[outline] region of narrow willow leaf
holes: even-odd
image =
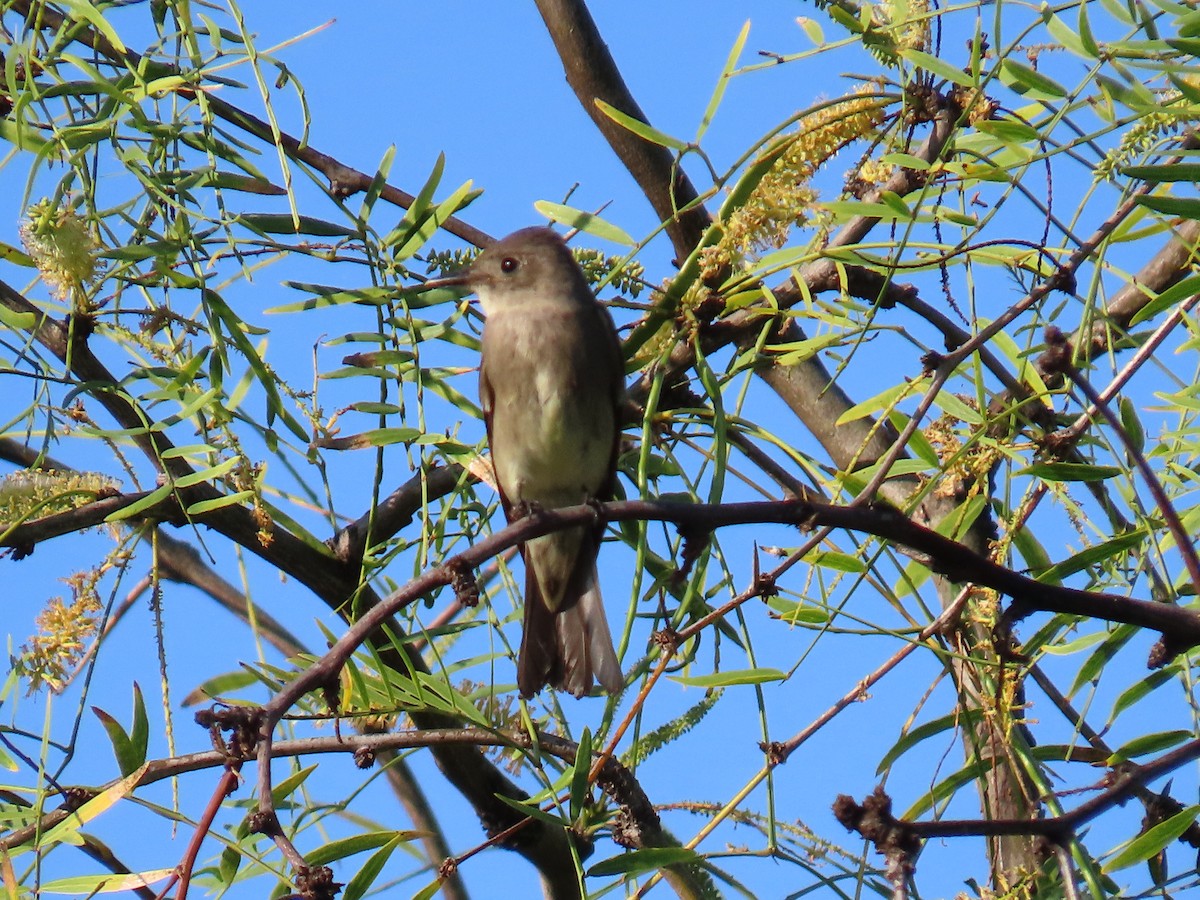
[[[111,715],[97,706],[92,706],[92,711],[101,723],[111,744],[118,767],[123,776],[127,775],[138,768],[139,763],[133,763],[134,755],[130,739],[118,721]]]
[[[427,218],[434,195],[443,175],[445,163],[445,154],[440,152],[434,166],[422,187],[395,228],[384,237],[382,245],[391,247],[407,242],[416,227]]]
[[[804,556],[804,561],[810,564],[838,571],[850,573],[862,573],[868,571],[866,564],[860,559],[851,555],[835,551],[814,551]]]
[[[1068,94],[1065,88],[1052,79],[1031,67],[1006,57],[1001,62],[1000,71],[1001,81],[1018,93],[1035,99],[1054,100],[1065,98]]]
[[[237,216],[236,221],[255,231],[264,234],[300,234],[323,237],[353,237],[355,232],[343,226],[308,216],[299,216],[295,219],[289,214],[244,213]]]
[[[106,523],[120,521],[137,515],[163,501],[171,495],[172,489],[171,484],[163,484],[140,499],[108,515],[105,519]]]
[[[695,138],[695,143],[699,144],[715,116],[724,96],[727,87],[734,74],[738,62],[748,37],[752,21],[746,20],[743,25],[728,56],[724,66],[718,78],[716,86],[705,110]]]
[[[805,17],[796,17],[797,24],[805,33],[814,46],[819,47],[825,43],[824,33],[820,23],[815,20]]]
[[[785,673],[777,669],[769,668],[757,668],[744,670],[730,670],[702,676],[671,676],[671,679],[682,685],[700,687],[723,687],[737,685],[759,684],[780,681],[786,678]]]
[[[67,9],[69,14],[73,19],[85,21],[107,40],[118,53],[123,54],[127,52],[124,43],[113,27],[106,19],[103,13],[94,5],[86,0],[61,0],[61,5]]]
[[[1151,210],[1168,215],[1200,220],[1200,198],[1187,197],[1159,196],[1140,196],[1135,198],[1137,203]]]
[[[1121,396],[1118,405],[1121,424],[1130,444],[1130,450],[1139,454],[1143,452],[1145,445],[1145,432],[1138,414],[1136,405],[1129,397]]]
[[[688,149],[688,145],[684,142],[669,136],[617,109],[603,100],[597,99],[595,103],[598,109],[615,122],[635,134],[652,143],[682,152]]]
[[[45,848],[54,843],[65,843],[78,844],[82,840],[78,831],[107,811],[134,790],[146,770],[146,765],[143,765],[84,804],[71,815],[44,833],[41,838],[41,847]]]
[[[1050,14],[1045,22],[1048,32],[1064,47],[1077,55],[1086,59],[1095,58],[1085,49],[1079,34],[1058,16]]]
[[[1062,580],[1078,572],[1099,564],[1107,560],[1124,554],[1142,545],[1147,538],[1144,530],[1139,529],[1126,534],[1115,537],[1088,548],[1053,566],[1037,577],[1040,582],[1049,579]]]
[[[0,259],[18,266],[29,268],[34,268],[35,264],[30,256],[18,248],[0,241]]]
[[[1152,754],[1159,754],[1173,747],[1177,746],[1195,737],[1191,732],[1184,730],[1173,730],[1139,736],[1123,745],[1113,752],[1107,763],[1111,766],[1115,766],[1133,759]]]
[[[1082,47],[1087,55],[1094,59],[1099,57],[1100,51],[1094,36],[1087,13],[1087,3],[1079,3],[1078,30]]]
[[[1013,474],[1024,475],[1054,482],[1094,482],[1106,480],[1122,474],[1123,470],[1118,467],[1077,463],[1060,462],[1056,463],[1035,463]]]
[[[141,872],[70,877],[39,884],[39,892],[49,894],[69,894],[79,896],[88,896],[113,893],[127,893],[147,888],[177,873],[175,867]]]
[[[1121,625],[1105,636],[1105,640],[1091,653],[1080,668],[1067,694],[1068,697],[1073,697],[1083,686],[1095,683],[1106,670],[1114,657],[1134,636],[1133,626]]]
[[[346,900],[360,900],[374,885],[388,860],[402,841],[394,838],[370,856],[346,884],[341,896]]]
[[[541,214],[552,221],[557,222],[604,240],[631,247],[636,243],[628,233],[598,216],[566,205],[543,200],[534,202],[535,209]]]
[[[1122,849],[1103,865],[1102,871],[1107,874],[1144,862],[1154,856],[1177,840],[1196,820],[1200,813],[1200,806],[1195,805],[1185,809],[1163,822],[1152,827],[1127,844]]]
[[[524,803],[512,798],[497,793],[496,798],[522,814],[556,827],[563,827],[567,824],[560,818],[543,810],[534,803]]]
[[[1150,673],[1137,681],[1119,695],[1113,704],[1106,727],[1114,723],[1121,713],[1133,706],[1146,696],[1162,685],[1177,678],[1179,673],[1170,668],[1163,668]]]
[[[592,737],[590,729],[585,725],[579,740],[571,778],[571,783],[569,809],[572,821],[577,821],[583,812],[589,792],[589,784],[588,780],[592,759]]]
[[[588,876],[605,876],[618,875],[633,876],[650,872],[672,865],[685,864],[702,864],[705,860],[693,850],[681,847],[669,847],[638,850],[620,855],[597,863],[588,870]]]
[[[899,51],[898,55],[915,66],[954,84],[966,87],[973,87],[977,84],[970,74],[937,57],[922,51],[914,49],[905,49]]]
[[[276,804],[282,803],[288,796],[299,788],[310,776],[317,769],[317,765],[312,765],[291,774],[282,781],[272,786],[272,798]]]
[[[189,487],[212,480],[217,480],[237,466],[240,461],[238,457],[232,457],[212,467],[177,478],[174,483],[176,488],[181,489]]]
[[[1133,165],[1120,168],[1120,173],[1127,177],[1139,179],[1152,183],[1191,182],[1200,182],[1200,163],[1175,163],[1156,165]]]
[[[920,390],[920,386],[915,386],[911,384],[899,384],[885,390],[878,394],[853,406],[841,414],[836,424],[840,426],[871,415],[893,405],[899,398],[913,391]]]
[[[233,506],[254,499],[256,493],[250,489],[216,498],[197,502],[188,506],[185,511],[190,516],[199,516],[229,506]]]
[[[1007,143],[1022,145],[1040,140],[1041,135],[1037,130],[1026,123],[1011,119],[984,120],[975,124],[975,128],[979,131],[994,137]]]
[[[914,747],[935,736],[948,731],[961,729],[979,720],[983,714],[981,710],[960,710],[913,728],[899,739],[887,752],[877,767],[876,774],[881,775],[889,771],[896,760]]]

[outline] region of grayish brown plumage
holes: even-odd
[[[510,235],[482,252],[465,277],[465,283],[477,293],[486,316],[480,376],[480,394],[494,470],[505,514],[510,521],[532,510],[571,506],[611,496],[615,474],[620,409],[624,394],[624,370],[619,341],[607,310],[597,302],[563,239],[547,228],[527,228]],[[611,694],[623,688],[623,676],[614,650],[599,588],[596,564],[602,529],[588,526],[564,530],[531,540],[522,547],[526,576],[523,635],[518,660],[518,685],[522,696],[532,696],[547,683],[581,697],[598,681]]]

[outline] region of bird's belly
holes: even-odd
[[[544,372],[533,372],[524,384],[523,397],[515,398],[508,415],[493,424],[499,427],[493,437],[493,458],[499,480],[511,502],[536,502],[547,507],[573,505],[595,496],[606,484],[612,448],[613,426],[611,409],[597,398],[587,398],[569,390]]]

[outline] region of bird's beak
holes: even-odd
[[[436,279],[429,279],[418,285],[413,286],[410,290],[421,292],[442,288],[452,288],[456,287],[465,289],[469,289],[469,280],[466,272],[463,272]]]

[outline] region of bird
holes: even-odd
[[[610,499],[614,490],[625,383],[624,360],[617,332],[607,309],[598,302],[564,239],[548,227],[530,227],[515,232],[487,247],[473,262],[460,282],[477,295],[484,314],[479,391],[493,467],[503,510],[509,523],[535,512]],[[528,699],[549,685],[581,698],[597,682],[612,695],[625,686],[601,597],[597,568],[602,525],[573,526],[522,543],[525,576],[523,631],[517,662],[517,689]]]

